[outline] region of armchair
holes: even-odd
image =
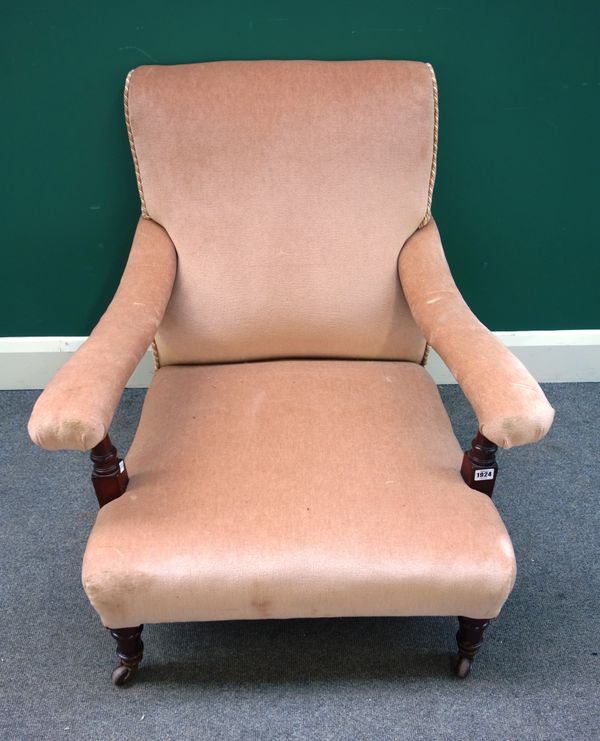
[[[553,411],[529,371],[471,314],[452,280],[430,209],[435,175],[438,118],[436,81],[431,66],[415,62],[373,61],[349,62],[271,61],[140,67],[129,74],[125,87],[125,113],[141,203],[141,216],[123,278],[114,299],[89,339],[54,378],[36,402],[28,428],[33,442],[47,449],[91,450],[94,486],[101,506],[84,555],[83,584],[89,599],[118,644],[114,684],[128,682],[142,659],[142,623],[331,616],[459,616],[457,676],[466,677],[489,620],[498,616],[515,580],[515,560],[510,538],[490,497],[497,477],[496,449],[538,441],[552,424]],[[125,466],[109,439],[110,423],[128,378],[151,342],[157,368]],[[480,422],[472,447],[463,457],[437,390],[424,365],[428,342],[440,353],[460,383]]]

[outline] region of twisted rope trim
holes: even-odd
[[[129,93],[131,80],[134,70],[130,70],[126,78],[124,90],[124,108],[125,118],[129,142],[133,160],[136,179],[141,205],[141,216],[145,219],[150,219],[146,206],[143,190],[139,164],[131,123],[129,108]],[[154,338],[151,345],[154,363],[154,369],[157,370],[161,367],[159,354],[157,344]]]
[[[439,127],[439,106],[437,82],[434,70],[431,64],[427,63],[427,66],[430,72],[432,83],[432,88],[434,107],[433,136],[433,143],[432,160],[428,190],[428,194],[426,214],[418,228],[420,229],[427,225],[431,219],[431,210],[433,193],[437,167],[437,155]],[[426,343],[421,363],[422,366],[426,366],[429,357],[431,346]]]
[[[439,128],[439,117],[438,90],[436,78],[434,70],[431,64],[426,63],[431,75],[433,94],[434,110],[433,133],[433,141],[432,162],[428,190],[427,209],[426,214],[418,228],[420,229],[427,225],[431,218],[431,211],[432,199],[435,181],[437,165],[438,134]]]
[[[153,339],[151,347],[152,349],[152,353],[154,361],[154,367],[155,371],[161,368],[159,353],[157,344],[155,339]]]
[[[147,211],[143,190],[139,164],[132,129],[129,108],[129,92],[132,75],[135,70],[131,70],[128,74],[126,79],[124,91],[124,106],[125,118],[129,142],[133,160],[135,173],[141,205],[141,216],[146,219],[150,218]]]

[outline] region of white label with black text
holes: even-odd
[[[480,469],[475,471],[475,481],[482,480],[489,480],[494,478],[494,471],[493,467],[488,469]]]

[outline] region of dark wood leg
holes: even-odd
[[[462,679],[468,675],[476,654],[483,642],[483,633],[490,623],[490,619],[476,619],[458,616],[459,625],[459,629],[456,635],[458,647],[458,654],[455,668],[455,672],[458,677]]]
[[[119,662],[117,666],[112,673],[112,680],[115,685],[120,686],[125,684],[135,675],[137,668],[143,657],[143,643],[141,639],[141,634],[143,629],[143,625],[140,626],[115,629],[109,629],[112,636],[117,641],[117,647],[116,651]]]
[[[461,468],[461,475],[469,487],[492,497],[494,486],[497,478],[498,466],[496,459],[497,446],[478,431],[472,442],[471,449],[465,452]],[[455,668],[456,677],[465,678],[469,673],[475,656],[482,644],[484,631],[490,623],[490,619],[478,619],[458,616],[459,628],[456,637],[458,648],[458,653]]]
[[[478,431],[476,437],[473,439],[471,449],[465,452],[461,468],[461,475],[469,487],[486,494],[491,498],[498,473],[498,466],[496,459],[497,446]]]
[[[129,481],[124,461],[118,457],[116,449],[107,435],[101,442],[92,449],[90,456],[93,463],[92,481],[100,507],[121,496],[125,491]]]
[[[124,461],[119,456],[108,435],[91,450],[90,457],[93,463],[93,470],[91,478],[100,508],[122,495],[126,490],[129,480]],[[128,682],[134,675],[143,656],[143,643],[141,639],[142,625],[134,627],[113,629],[109,629],[112,636],[117,642],[117,647],[116,651],[119,663],[112,673],[112,680],[115,685],[120,686]]]

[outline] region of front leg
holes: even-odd
[[[455,669],[456,676],[463,679],[468,675],[476,654],[483,642],[483,633],[490,623],[490,619],[477,619],[459,616],[459,629],[456,635],[458,647],[458,654]]]
[[[115,685],[120,686],[125,684],[133,677],[137,670],[137,668],[143,657],[143,650],[144,646],[141,637],[143,625],[138,626],[114,629],[109,629],[112,636],[117,642],[117,647],[116,651],[119,662],[117,666],[112,673],[112,680]]]

